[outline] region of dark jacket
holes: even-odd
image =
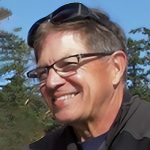
[[[136,96],[131,97],[127,95],[124,98],[123,102],[122,107],[121,107],[116,119],[113,124],[109,132],[106,140],[101,146],[98,150],[150,150],[150,103],[147,102],[140,99]],[[67,126],[50,133],[41,139],[29,145],[30,148],[25,150],[78,150],[82,150],[80,146],[77,143],[76,137],[74,133],[72,128],[69,126]]]

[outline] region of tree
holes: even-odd
[[[12,12],[9,10],[5,8],[2,8],[1,6],[0,11],[0,20],[2,20],[12,15]]]
[[[132,94],[136,94],[140,95],[140,97],[146,100],[149,100],[150,96],[150,30],[144,27],[133,30],[131,30],[130,34],[134,35],[134,38],[129,38],[128,41],[128,55],[129,59],[128,76],[128,86]],[[136,37],[137,39],[137,40],[135,39]]]
[[[0,136],[0,145],[1,149],[8,150],[14,150],[19,149],[25,144],[29,143],[45,134],[43,131],[47,131],[51,127],[56,126],[54,120],[50,119],[51,115],[43,103],[40,96],[36,90],[32,87],[28,86],[29,84],[26,79],[25,72],[28,62],[30,62],[32,58],[28,56],[30,56],[31,51],[28,47],[24,40],[20,38],[14,34],[3,31],[0,31],[0,81],[3,80],[3,82],[0,82]],[[0,21],[12,15],[11,11],[5,8],[0,7]],[[13,30],[15,32],[19,32],[22,28],[18,27]]]
[[[28,63],[31,63],[31,51],[26,44],[24,40],[15,35],[16,34],[0,31],[0,79],[4,78],[3,79],[4,83],[0,83],[0,120],[0,145],[1,149],[8,150],[13,150],[20,149],[21,146],[26,143],[29,143],[34,140],[43,135],[43,130],[48,130],[49,127],[53,127],[58,125],[50,118],[52,118],[50,113],[48,113],[47,109],[43,104],[40,96],[36,90],[36,88],[30,87],[26,79],[25,72],[26,68],[28,67]],[[150,92],[149,77],[150,70],[149,66],[150,62],[150,30],[145,28],[141,28],[131,31],[132,35],[142,34],[143,39],[139,40],[133,40],[133,38],[129,38],[128,43],[129,64],[128,75],[128,86],[130,90],[133,94],[139,94],[143,98],[148,100],[150,96]],[[19,32],[22,28],[17,28],[13,30]],[[6,15],[3,15],[0,20],[6,17]]]
[[[28,62],[30,59],[29,54],[30,56],[31,50],[27,46],[24,40],[20,38],[12,33],[1,31],[0,34],[0,76],[6,82],[1,83],[0,96],[0,136],[0,148],[7,150],[14,150],[18,149],[26,143],[29,143],[35,139],[39,138],[45,132],[41,132],[48,127],[53,126],[54,122],[50,118],[48,121],[47,116],[49,115],[45,114],[47,110],[35,88],[30,87],[26,80],[25,71],[27,67]]]

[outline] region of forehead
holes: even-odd
[[[82,39],[81,38],[80,34],[76,32],[71,31],[69,32],[50,32],[48,36],[47,36],[43,42],[42,47],[40,50],[38,61],[38,64],[47,63],[48,63],[48,60],[50,64],[53,63],[53,61],[56,61],[64,57],[66,57],[72,55],[81,53],[85,53],[87,50],[87,49]]]

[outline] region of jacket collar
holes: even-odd
[[[115,120],[110,129],[109,134],[108,134],[106,143],[107,147],[109,147],[115,138],[120,132],[124,127],[127,122],[131,117],[139,106],[140,104],[140,102],[139,101],[135,101],[136,98],[137,100],[137,96],[133,96],[126,90],[124,93],[122,104]]]

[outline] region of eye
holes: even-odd
[[[76,70],[77,68],[78,63],[74,62],[68,62],[64,64],[63,65],[61,68],[62,71],[65,72]]]
[[[76,69],[77,69],[78,63],[77,59],[75,58],[77,57],[70,57],[72,58],[67,58],[56,63],[54,67],[55,67],[56,70],[64,72],[72,71]]]
[[[37,68],[36,73],[36,77],[37,75],[36,79],[37,77],[40,81],[41,81],[47,78],[47,68]]]
[[[44,73],[40,74],[41,75],[37,78],[41,81],[44,80],[47,78],[47,73]]]

